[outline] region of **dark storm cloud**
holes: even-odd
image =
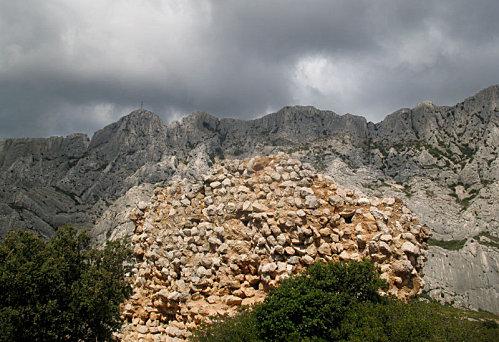
[[[199,109],[223,116],[251,118],[290,104],[308,104],[342,113],[349,112],[366,116],[370,120],[377,121],[400,107],[413,106],[421,100],[430,99],[439,104],[451,104],[499,80],[499,3],[495,1],[307,1],[148,1],[72,0],[20,1],[0,0],[0,136],[42,136],[80,131],[91,132],[129,112],[143,100],[148,107],[169,121]]]

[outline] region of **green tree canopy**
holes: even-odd
[[[110,242],[102,249],[90,249],[90,239],[85,232],[66,226],[59,228],[54,237],[47,241],[28,231],[12,231],[6,235],[0,245],[0,341],[48,341],[107,340],[111,338],[112,333],[121,326],[119,311],[119,304],[131,294],[131,286],[125,281],[126,265],[132,255],[123,241]]]

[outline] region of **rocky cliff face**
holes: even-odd
[[[0,234],[11,228],[27,227],[50,237],[55,227],[66,223],[93,228],[96,241],[132,233],[133,227],[126,214],[140,201],[151,197],[154,184],[182,178],[199,179],[206,174],[215,160],[265,155],[284,151],[334,178],[340,184],[369,195],[399,197],[431,228],[434,238],[430,242],[430,258],[426,269],[427,290],[432,297],[458,304],[498,312],[499,257],[499,167],[498,162],[499,132],[498,85],[488,88],[452,107],[438,106],[425,102],[412,109],[402,109],[386,117],[382,122],[374,124],[354,115],[341,115],[308,107],[286,107],[276,113],[251,121],[217,118],[205,113],[195,113],[178,122],[166,126],[153,112],[136,111],[95,133],[92,139],[78,134],[62,138],[0,140]]]
[[[91,140],[80,134],[70,136],[44,139],[10,139],[0,142],[0,199],[1,203],[0,226],[3,230],[17,227],[34,229],[47,236],[53,235],[53,229],[67,223],[79,226],[91,226],[108,206],[134,185],[159,181],[169,178],[172,173],[169,160],[162,160],[163,153],[167,148],[165,138],[165,127],[159,118],[151,112],[137,111],[95,133]]]

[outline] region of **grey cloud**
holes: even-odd
[[[166,120],[200,110],[223,116],[251,118],[290,104],[314,105],[320,108],[363,115],[374,122],[400,107],[409,107],[426,98],[440,104],[451,104],[499,80],[499,23],[495,17],[499,10],[498,1],[375,1],[208,1],[204,2],[145,0],[140,2],[35,0],[22,1],[0,0],[0,137],[17,136],[43,136],[81,131],[90,133],[138,106],[141,100]]]

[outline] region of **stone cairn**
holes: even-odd
[[[257,157],[247,160],[223,160],[214,166],[211,174],[198,181],[172,181],[168,187],[156,188],[150,204],[142,202],[129,214],[135,225],[132,241],[137,260],[130,278],[133,285],[133,295],[121,308],[126,323],[117,337],[125,341],[174,341],[187,339],[192,329],[212,315],[235,313],[240,305],[250,305],[263,301],[267,292],[285,278],[297,273],[317,261],[360,260],[366,258],[373,261],[389,285],[387,293],[406,300],[422,291],[423,282],[421,273],[425,257],[429,232],[398,198],[366,198],[349,190],[338,187],[330,177],[315,173],[311,166],[282,153],[269,157]]]

